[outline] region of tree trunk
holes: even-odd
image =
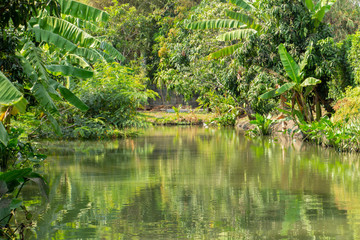
[[[318,93],[317,93],[315,89],[315,105],[316,117],[316,121],[319,121],[322,115],[321,105],[320,102]]]

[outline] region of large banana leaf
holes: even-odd
[[[2,122],[0,120],[0,141],[3,145],[7,146],[7,145],[9,141],[9,137],[7,132]]]
[[[224,41],[241,40],[246,39],[250,36],[257,33],[257,31],[253,29],[240,29],[232,31],[219,35],[217,40]]]
[[[50,82],[52,87],[59,90],[61,94],[68,102],[82,111],[86,111],[90,108],[83,102],[74,94],[67,88],[58,82],[54,80],[51,80]]]
[[[39,25],[41,29],[47,30],[59,35],[68,40],[81,47],[86,48],[91,48],[104,50],[107,53],[113,57],[121,61],[125,61],[125,57],[109,43],[102,41],[100,41],[89,34],[80,28],[69,22],[65,20],[53,17],[45,17],[38,20]]]
[[[317,79],[313,77],[308,77],[310,78],[307,78],[302,82],[300,86],[303,87],[309,86],[313,86],[321,83],[321,80]]]
[[[31,91],[35,97],[36,99],[40,104],[42,106],[48,111],[51,113],[49,114],[59,114],[58,110],[50,96],[44,85],[38,82],[36,82],[31,89]]]
[[[75,67],[71,66],[59,65],[47,65],[46,67],[49,72],[56,76],[60,75],[65,76],[72,76],[84,79],[93,77],[93,71],[91,71]]]
[[[13,105],[13,106],[17,112],[25,113],[24,112],[26,111],[26,107],[28,103],[28,101],[24,98],[20,98],[22,99]]]
[[[254,7],[247,2],[248,1],[240,0],[230,0],[230,3],[234,4],[242,8],[247,11],[252,10]]]
[[[226,11],[226,15],[231,18],[236,20],[244,24],[248,27],[258,31],[259,32],[261,32],[263,28],[262,27],[261,25],[257,24],[255,20],[251,17],[247,15],[241,13],[230,11]]]
[[[82,67],[83,68],[92,68],[91,64],[84,58],[75,54],[67,54],[66,57],[67,61],[72,64],[78,66]]]
[[[106,52],[104,53],[106,53],[115,58],[119,60],[120,61],[124,61],[125,59],[125,57],[115,48],[110,44],[106,42],[103,41],[102,43],[101,41],[100,48]]]
[[[308,9],[312,12],[314,9],[314,7],[313,0],[305,0],[305,4]]]
[[[74,55],[75,54],[81,57],[82,57],[91,62],[101,61],[105,63],[107,62],[105,58],[97,51],[95,49],[87,48],[83,48],[79,47],[74,51]]]
[[[299,65],[298,65],[287,51],[283,44],[280,44],[278,48],[279,53],[281,60],[282,63],[286,72],[290,78],[290,79],[294,81],[295,83],[300,84],[301,79],[300,78],[300,69]]]
[[[70,15],[79,18],[89,21],[98,22],[102,21],[103,22],[107,22],[109,17],[109,14],[103,11],[76,1],[70,0],[60,0],[58,1],[61,6],[61,12],[64,14]]]
[[[5,75],[0,71],[0,105],[4,105],[7,106],[12,105],[18,102],[23,98],[23,94],[11,83],[9,79],[7,79]]]
[[[89,21],[84,20],[68,15],[64,17],[64,19],[77,26],[83,29],[85,29],[89,30],[93,32],[98,32],[100,30],[99,26]]]
[[[38,22],[41,29],[47,30],[59,35],[68,40],[79,46],[88,48],[97,47],[100,45],[100,42],[95,38],[80,28],[73,24],[63,19],[48,16],[38,19]]]
[[[25,63],[26,70],[25,71],[28,75],[33,81],[34,82],[38,80],[38,78],[43,80],[44,81],[48,81],[49,77],[42,58],[42,50],[34,45],[34,43],[30,41],[29,41],[24,44],[24,45],[21,51],[22,56],[25,58],[28,63],[29,64]]]
[[[233,45],[223,48],[222,49],[215,52],[209,55],[210,58],[215,59],[231,55],[232,54],[242,45],[240,44],[237,44]]]
[[[291,90],[296,84],[295,82],[289,82],[291,83],[286,83],[279,88],[277,89],[272,90],[261,95],[260,94],[260,99],[266,100],[267,99],[273,98],[282,94],[286,92],[287,91]]]
[[[202,29],[200,30],[207,29],[211,29],[230,28],[238,28],[245,27],[244,23],[241,22],[236,20],[226,19],[218,19],[216,20],[206,20],[193,22],[186,25],[186,28],[193,29]]]
[[[105,59],[103,60],[108,63],[112,63],[114,62],[114,58],[108,54],[100,50],[94,50],[103,58],[101,59]]]
[[[36,41],[39,42],[46,42],[46,43],[55,45],[57,48],[62,49],[63,49],[68,52],[74,51],[77,47],[77,46],[70,41],[64,38],[59,35],[49,31],[41,29],[37,26],[30,29],[34,33]]]
[[[61,85],[60,84],[59,88],[61,95],[70,103],[82,111],[86,111],[90,108],[84,103],[75,95],[68,89]]]

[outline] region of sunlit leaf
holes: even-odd
[[[91,71],[75,67],[71,66],[63,65],[47,65],[46,67],[49,72],[56,76],[60,75],[65,76],[72,76],[85,79],[93,77],[93,71]]]
[[[198,30],[211,29],[230,28],[238,28],[245,27],[244,23],[240,22],[236,20],[224,19],[219,19],[217,20],[210,20],[198,21],[190,23],[186,25],[186,28],[193,29],[200,29]]]
[[[223,41],[241,40],[246,39],[250,36],[256,33],[258,31],[251,29],[238,29],[240,30],[236,30],[225,33],[218,36],[218,40]]]
[[[302,86],[303,87],[316,85],[321,83],[321,80],[311,77],[307,78],[302,82],[300,86]]]
[[[7,106],[12,105],[17,102],[21,100],[23,96],[23,94],[11,83],[9,79],[7,79],[5,75],[0,71],[0,105],[4,105]]]
[[[294,60],[291,56],[286,50],[283,44],[280,44],[278,48],[279,53],[281,60],[282,63],[286,72],[290,78],[292,80],[298,84],[300,84],[300,68],[299,66]]]
[[[228,56],[234,53],[242,44],[234,44],[236,45],[232,45],[224,48],[213,53],[209,55],[210,58],[215,59],[223,57]]]
[[[61,12],[64,14],[70,15],[74,17],[81,18],[81,19],[96,22],[107,22],[109,18],[109,14],[101,10],[82,3],[76,1],[70,0],[60,0],[58,1],[61,6]]]

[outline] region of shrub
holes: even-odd
[[[103,120],[105,124],[109,124],[119,128],[133,127],[139,124],[136,113],[137,109],[147,102],[147,98],[156,98],[156,93],[150,90],[146,89],[144,83],[146,79],[134,73],[132,69],[124,67],[117,63],[113,63],[111,64],[99,64],[95,66],[97,72],[94,78],[84,81],[79,84],[77,92],[80,97],[90,108],[85,115],[86,118],[101,119]]]
[[[336,112],[332,117],[332,121],[335,122],[347,122],[350,118],[353,119],[358,117],[360,112],[359,113],[360,107],[360,87],[357,87],[353,88],[348,88],[345,92],[345,97],[337,101],[336,106],[335,104],[334,108]]]

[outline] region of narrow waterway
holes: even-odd
[[[360,176],[358,155],[341,155],[333,151],[297,142],[284,144],[272,139],[249,139],[231,129],[210,129],[190,127],[164,127],[147,129],[143,135],[133,139],[109,141],[45,142],[41,144],[49,149],[47,162],[44,170],[50,185],[50,194],[48,202],[39,195],[34,195],[38,190],[30,185],[22,196],[38,218],[35,229],[37,239],[316,239],[360,239]]]

